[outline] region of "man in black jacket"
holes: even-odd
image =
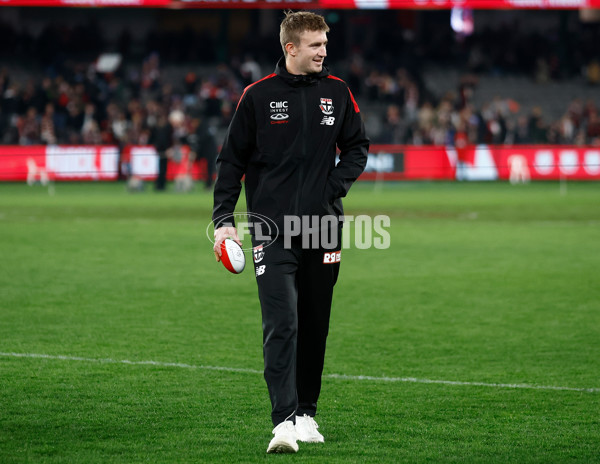
[[[166,187],[167,178],[166,180],[168,161],[168,150],[173,146],[173,129],[169,121],[167,114],[163,111],[159,116],[157,124],[151,132],[150,139],[150,143],[154,145],[159,159],[159,165],[157,178],[155,182],[155,191],[164,191]]]
[[[248,213],[268,218],[278,226],[279,236],[263,243],[256,233],[253,237],[255,270],[262,312],[263,332],[264,373],[272,405],[273,437],[266,452],[297,452],[297,441],[324,442],[314,418],[320,391],[333,288],[338,276],[341,252],[342,199],[366,166],[369,141],[365,133],[358,106],[345,82],[329,74],[324,62],[329,28],[322,16],[309,12],[286,13],[280,28],[280,40],[284,53],[274,72],[246,88],[239,102],[217,161],[217,179],[214,192],[215,254],[218,262],[221,254],[220,246],[225,238],[231,237],[241,245],[232,215],[241,189],[241,180],[244,174]],[[341,151],[336,165],[336,147]]]

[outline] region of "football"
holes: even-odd
[[[227,270],[235,274],[241,273],[245,267],[245,256],[241,247],[234,240],[227,238],[221,244],[221,261]]]

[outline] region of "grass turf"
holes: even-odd
[[[391,248],[387,250],[344,249],[340,279],[336,288],[318,421],[327,442],[323,445],[302,444],[295,456],[268,456],[264,453],[270,437],[269,402],[262,375],[261,321],[252,268],[236,277],[215,263],[205,232],[213,200],[208,193],[127,194],[122,184],[57,184],[54,197],[40,187],[0,183],[0,353],[46,354],[51,358],[31,358],[0,354],[0,462],[261,462],[269,460],[304,462],[600,462],[600,284],[600,191],[595,183],[572,183],[563,196],[557,183],[538,183],[529,185],[437,183],[356,184],[345,202],[347,214],[390,215]],[[329,374],[458,381],[457,385],[333,377]],[[596,389],[584,391],[499,387],[493,383]],[[246,372],[166,365],[170,363],[250,369]],[[128,364],[119,361],[141,362],[152,360],[164,365]]]

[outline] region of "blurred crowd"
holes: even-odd
[[[482,103],[478,96],[478,76],[520,76],[541,84],[583,77],[590,86],[600,85],[600,63],[596,45],[600,40],[600,26],[580,23],[575,13],[550,13],[541,34],[526,22],[496,20],[496,14],[487,18],[489,24],[468,37],[455,34],[449,26],[447,13],[353,11],[336,13],[337,40],[331,40],[330,55],[335,73],[346,80],[361,105],[372,142],[429,145],[489,143],[494,144],[600,144],[600,124],[596,102],[578,99],[566,103],[561,116],[544,114],[540,107],[530,108],[509,92]],[[252,11],[248,19],[252,24],[247,35],[226,41],[188,25],[175,28],[149,28],[145,38],[135,40],[126,28],[109,44],[110,22],[93,19],[86,23],[46,21],[39,34],[1,21],[0,59],[13,67],[0,69],[0,144],[115,144],[120,146],[150,143],[158,121],[163,115],[172,127],[175,142],[192,138],[200,125],[222,136],[245,86],[271,72],[280,47],[271,34],[255,34],[262,12]],[[465,70],[458,87],[438,96],[427,87],[422,71],[432,65]],[[121,56],[124,64],[109,73],[97,69],[97,57],[109,48]],[[178,73],[166,72],[176,66]],[[518,17],[530,18],[523,11]]]
[[[249,56],[227,65],[216,65],[210,74],[202,77],[191,71],[186,73],[179,82],[172,82],[162,76],[159,54],[150,54],[137,69],[116,73],[102,73],[97,71],[94,63],[73,63],[63,68],[60,74],[50,72],[41,76],[29,76],[25,81],[14,79],[6,69],[0,70],[0,143],[5,144],[115,144],[120,146],[148,144],[160,117],[165,116],[173,128],[174,139],[183,141],[194,133],[201,123],[215,134],[224,131],[228,125],[244,87],[262,76],[261,67]],[[549,121],[538,107],[525,114],[517,100],[498,97],[480,106],[473,105],[473,97],[477,91],[478,80],[475,74],[467,74],[462,77],[458,88],[440,96],[432,95],[420,80],[402,67],[391,73],[369,68],[357,57],[348,65],[344,76],[360,102],[367,102],[372,111],[363,113],[366,120],[377,119],[376,130],[370,133],[373,143],[429,145],[480,144],[557,144],[600,145],[600,119],[596,102],[575,99],[565,108],[563,117]]]
[[[174,91],[174,84],[161,78],[160,60],[157,54],[152,54],[143,63],[140,69],[125,75],[97,72],[94,63],[74,64],[63,68],[63,73],[54,75],[50,73],[39,77],[30,76],[26,81],[14,79],[6,69],[0,70],[0,135],[2,144],[115,144],[123,146],[129,144],[143,145],[148,143],[161,115],[166,116],[173,127],[175,139],[182,139],[192,132],[199,121],[212,121],[215,126],[227,125],[232,114],[232,109],[241,95],[242,81],[230,67],[218,66],[211,77],[203,80],[191,72],[186,75],[180,91]]]
[[[437,98],[412,79],[406,70],[400,68],[395,74],[371,72],[364,84],[370,100],[385,101],[387,106],[372,140],[377,143],[390,144],[435,145],[494,144],[498,145],[533,144],[587,145],[600,146],[600,118],[597,103],[592,99],[584,100],[577,98],[569,102],[560,119],[550,119],[544,114],[540,106],[535,106],[529,112],[524,112],[520,103],[512,98],[496,97],[480,106],[473,104],[473,98],[477,90],[478,78],[472,74],[462,76],[458,88]]]

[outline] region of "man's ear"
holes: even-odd
[[[295,46],[292,42],[288,42],[285,46],[285,48],[287,52],[288,55],[295,56],[297,52],[297,50]]]

